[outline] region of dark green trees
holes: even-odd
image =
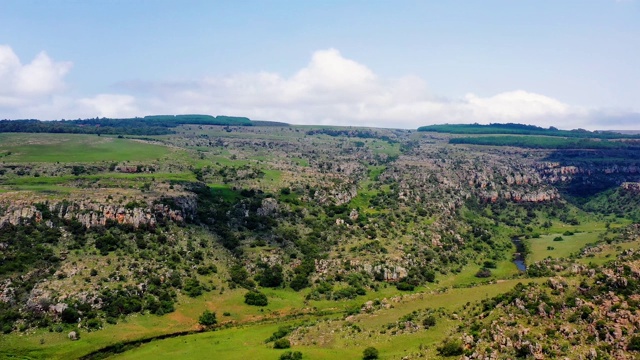
[[[200,325],[209,328],[217,324],[217,322],[216,313],[208,310],[205,310],[201,316],[200,316],[198,321]]]

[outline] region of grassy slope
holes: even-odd
[[[136,141],[91,135],[61,134],[10,134],[2,133],[0,137],[0,151],[6,153],[11,151],[11,155],[3,156],[2,160],[8,162],[84,162],[107,161],[135,161],[155,159],[162,157],[170,151],[167,147],[149,144]]]
[[[497,284],[461,289],[452,289],[442,293],[431,293],[409,296],[394,305],[392,309],[386,310],[369,315],[360,315],[354,322],[363,330],[360,335],[346,337],[335,334],[329,344],[313,346],[296,346],[292,349],[303,352],[305,359],[323,359],[335,357],[350,358],[359,358],[364,348],[373,345],[379,349],[383,359],[405,355],[409,352],[416,352],[421,344],[433,349],[460,323],[450,319],[441,318],[437,327],[424,331],[396,336],[383,336],[379,334],[385,324],[396,321],[402,316],[415,310],[427,308],[443,308],[454,312],[469,301],[475,301],[509,291],[519,280],[508,280]],[[273,349],[263,341],[285,323],[274,324],[264,324],[241,328],[230,329],[158,341],[145,345],[116,357],[118,359],[149,359],[170,355],[183,359],[195,359],[211,356],[227,359],[268,358],[276,359],[283,351]],[[338,320],[338,329],[344,322]],[[431,350],[431,355],[435,357],[435,352]]]
[[[598,235],[602,232],[589,232],[585,233],[577,233],[571,236],[567,236],[560,234],[556,234],[544,235],[537,239],[533,239],[525,240],[530,244],[531,254],[527,257],[527,261],[532,262],[540,261],[548,257],[557,258],[565,258],[577,253],[586,245],[590,243],[595,243],[598,239]],[[564,241],[554,241],[553,239],[559,236],[562,237]],[[548,250],[548,247],[552,247],[554,250]]]

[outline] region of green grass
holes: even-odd
[[[282,316],[307,308],[336,314],[327,317],[335,320],[347,308],[359,306],[368,300],[390,298],[404,294],[403,300],[394,304],[393,308],[364,316],[357,324],[364,329],[379,331],[382,325],[396,320],[408,312],[427,307],[435,308],[443,307],[452,311],[469,301],[473,301],[496,295],[512,288],[519,280],[505,280],[495,284],[464,288],[449,289],[443,292],[433,291],[453,284],[466,283],[466,274],[448,276],[438,284],[430,284],[411,293],[399,292],[392,284],[354,299],[345,301],[310,301],[304,304],[304,297],[309,290],[298,292],[288,289],[262,289],[269,299],[269,305],[263,308],[245,305],[243,301],[244,289],[227,290],[222,294],[218,291],[209,292],[197,298],[180,297],[176,312],[162,316],[148,315],[133,315],[116,325],[105,324],[104,330],[93,332],[81,331],[81,341],[71,342],[65,337],[72,327],[61,333],[51,333],[43,328],[28,336],[13,334],[0,337],[0,357],[12,355],[27,358],[65,359],[76,358],[110,344],[192,329],[196,327],[197,317],[206,309],[217,312],[219,321],[232,321],[243,322],[264,319],[268,324],[255,323],[242,325],[236,328],[152,342],[116,357],[126,359],[141,359],[170,356],[189,359],[203,358],[203,354],[214,354],[219,358],[231,359],[260,358],[278,358],[281,351],[271,349],[263,341],[284,323],[279,320]],[[428,334],[420,333],[401,337],[381,336],[376,335],[375,344],[385,355],[400,354],[407,348],[417,349],[420,344],[436,344],[457,325],[443,320],[441,325]],[[338,338],[329,346],[303,346],[293,348],[304,353],[306,358],[313,359],[327,358],[327,354],[349,358],[361,356],[367,338],[356,339],[359,345]],[[508,263],[498,265],[508,271]],[[303,317],[312,320],[317,316],[307,315]],[[222,312],[230,312],[232,316],[222,316]]]
[[[379,311],[373,314],[360,314],[352,321],[361,328],[362,332],[353,336],[342,336],[339,332],[333,333],[332,329],[340,329],[348,322],[330,317],[320,323],[329,328],[322,335],[331,338],[325,344],[294,346],[289,350],[302,352],[305,359],[320,359],[335,358],[356,359],[361,357],[363,349],[369,346],[374,346],[380,350],[381,359],[385,359],[406,356],[406,351],[418,351],[419,345],[426,345],[430,350],[431,357],[436,357],[435,348],[461,322],[445,318],[439,318],[437,326],[429,330],[395,336],[379,334],[385,324],[396,321],[404,315],[413,311],[426,308],[443,308],[450,311],[457,311],[466,303],[481,300],[510,290],[519,280],[509,280],[495,284],[461,289],[451,289],[441,293],[428,293],[411,295],[403,298],[390,309]],[[279,326],[300,323],[300,320],[259,324],[192,335],[152,342],[114,357],[116,359],[152,359],[162,357],[171,357],[183,359],[198,359],[212,356],[223,359],[277,359],[283,351],[272,349],[272,345],[263,343]]]
[[[234,201],[240,197],[239,193],[231,189],[231,187],[227,185],[219,184],[208,184],[209,187],[215,195],[222,197],[225,200],[229,202],[233,202]]]
[[[617,244],[605,245],[603,251],[593,254],[593,256],[588,256],[580,258],[576,261],[584,264],[589,264],[602,265],[608,262],[616,259],[616,255],[620,253],[625,250],[632,249],[636,249],[636,250],[640,248],[640,239],[634,241],[622,243]]]
[[[0,151],[12,154],[1,157],[3,161],[16,163],[27,162],[85,162],[108,161],[137,161],[155,159],[159,158],[169,153],[169,149],[164,146],[156,145],[125,139],[120,139],[104,136],[100,137],[91,135],[63,134],[14,134],[2,133],[0,137]]]
[[[64,194],[74,192],[78,189],[77,181],[99,182],[101,187],[121,187],[127,185],[137,186],[142,181],[196,181],[195,177],[193,173],[155,173],[151,174],[107,173],[102,174],[82,175],[75,176],[71,175],[52,177],[45,176],[35,177],[16,177],[0,180],[0,189],[7,191],[30,191],[42,193],[49,193]]]
[[[531,263],[533,262],[540,261],[548,257],[555,258],[564,258],[568,257],[572,254],[576,254],[586,245],[590,243],[595,243],[598,239],[599,232],[589,232],[587,233],[577,233],[571,236],[567,236],[560,234],[556,234],[544,235],[537,239],[532,239],[524,240],[529,244],[530,252],[526,260]],[[553,239],[560,236],[565,240],[561,241],[554,241]],[[548,250],[548,247],[553,247],[553,250]]]
[[[304,167],[309,167],[309,165],[310,165],[308,160],[303,158],[292,157],[291,160],[292,161],[299,166]]]

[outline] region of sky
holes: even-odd
[[[106,117],[128,117],[158,114],[200,114],[245,116],[257,120],[281,121],[296,124],[320,124],[412,128],[430,124],[515,122],[569,129],[640,129],[640,0],[405,0],[323,1],[105,0],[0,0],[0,119],[38,118],[43,120]]]

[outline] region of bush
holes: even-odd
[[[553,241],[564,241],[563,237],[559,236],[558,236],[554,238]]]
[[[490,269],[486,268],[481,268],[475,275],[475,277],[482,278],[487,278],[492,276]]]
[[[184,289],[185,293],[190,297],[194,298],[199,296],[202,295],[203,291],[203,287],[202,286],[198,280],[194,278],[190,278],[185,282]]]
[[[289,351],[282,353],[279,359],[282,360],[301,360],[302,358],[302,353],[298,351],[293,352]]]
[[[268,302],[266,295],[260,292],[256,291],[249,291],[249,292],[245,294],[245,303],[249,305],[258,306],[265,306],[269,303]]]
[[[205,310],[201,316],[199,318],[199,324],[206,327],[210,327],[217,324],[217,322],[216,313],[208,310]]]
[[[68,307],[62,311],[61,316],[61,320],[65,323],[71,324],[76,323],[80,317],[80,316],[78,312],[75,308],[71,307]]]
[[[399,282],[396,286],[398,290],[405,291],[413,291],[415,288],[415,286],[407,282],[401,281],[403,282]]]
[[[265,341],[266,343],[277,340],[283,338],[291,333],[293,329],[291,326],[281,326],[277,331],[272,334],[272,336]]]
[[[374,347],[367,347],[363,352],[363,360],[374,360],[379,358],[379,354],[378,350]]]
[[[627,347],[627,350],[632,351],[640,351],[640,336],[635,336],[631,338]]]
[[[444,342],[442,346],[437,348],[438,353],[442,356],[458,356],[463,354],[463,348],[462,344],[460,340],[455,340],[449,339]]]
[[[484,261],[483,266],[486,268],[492,269],[496,269],[497,267],[497,266],[496,262],[491,260],[486,260],[488,261]]]
[[[436,325],[436,318],[432,315],[430,315],[423,320],[423,325],[425,329],[427,329]]]
[[[94,318],[87,321],[86,325],[88,329],[93,330],[99,330],[102,326],[102,322],[98,319]]]
[[[278,287],[283,283],[284,279],[283,270],[280,265],[274,265],[273,267],[265,266],[256,276],[256,281],[263,287],[269,287],[273,288]]]
[[[289,340],[285,338],[281,338],[274,342],[274,349],[286,349],[291,347],[290,341]]]
[[[307,276],[303,274],[296,274],[290,284],[290,287],[296,291],[299,291],[309,286],[309,282]]]
[[[207,266],[201,266],[196,269],[197,273],[200,275],[208,275],[212,273],[217,273],[217,268],[214,264]]]

